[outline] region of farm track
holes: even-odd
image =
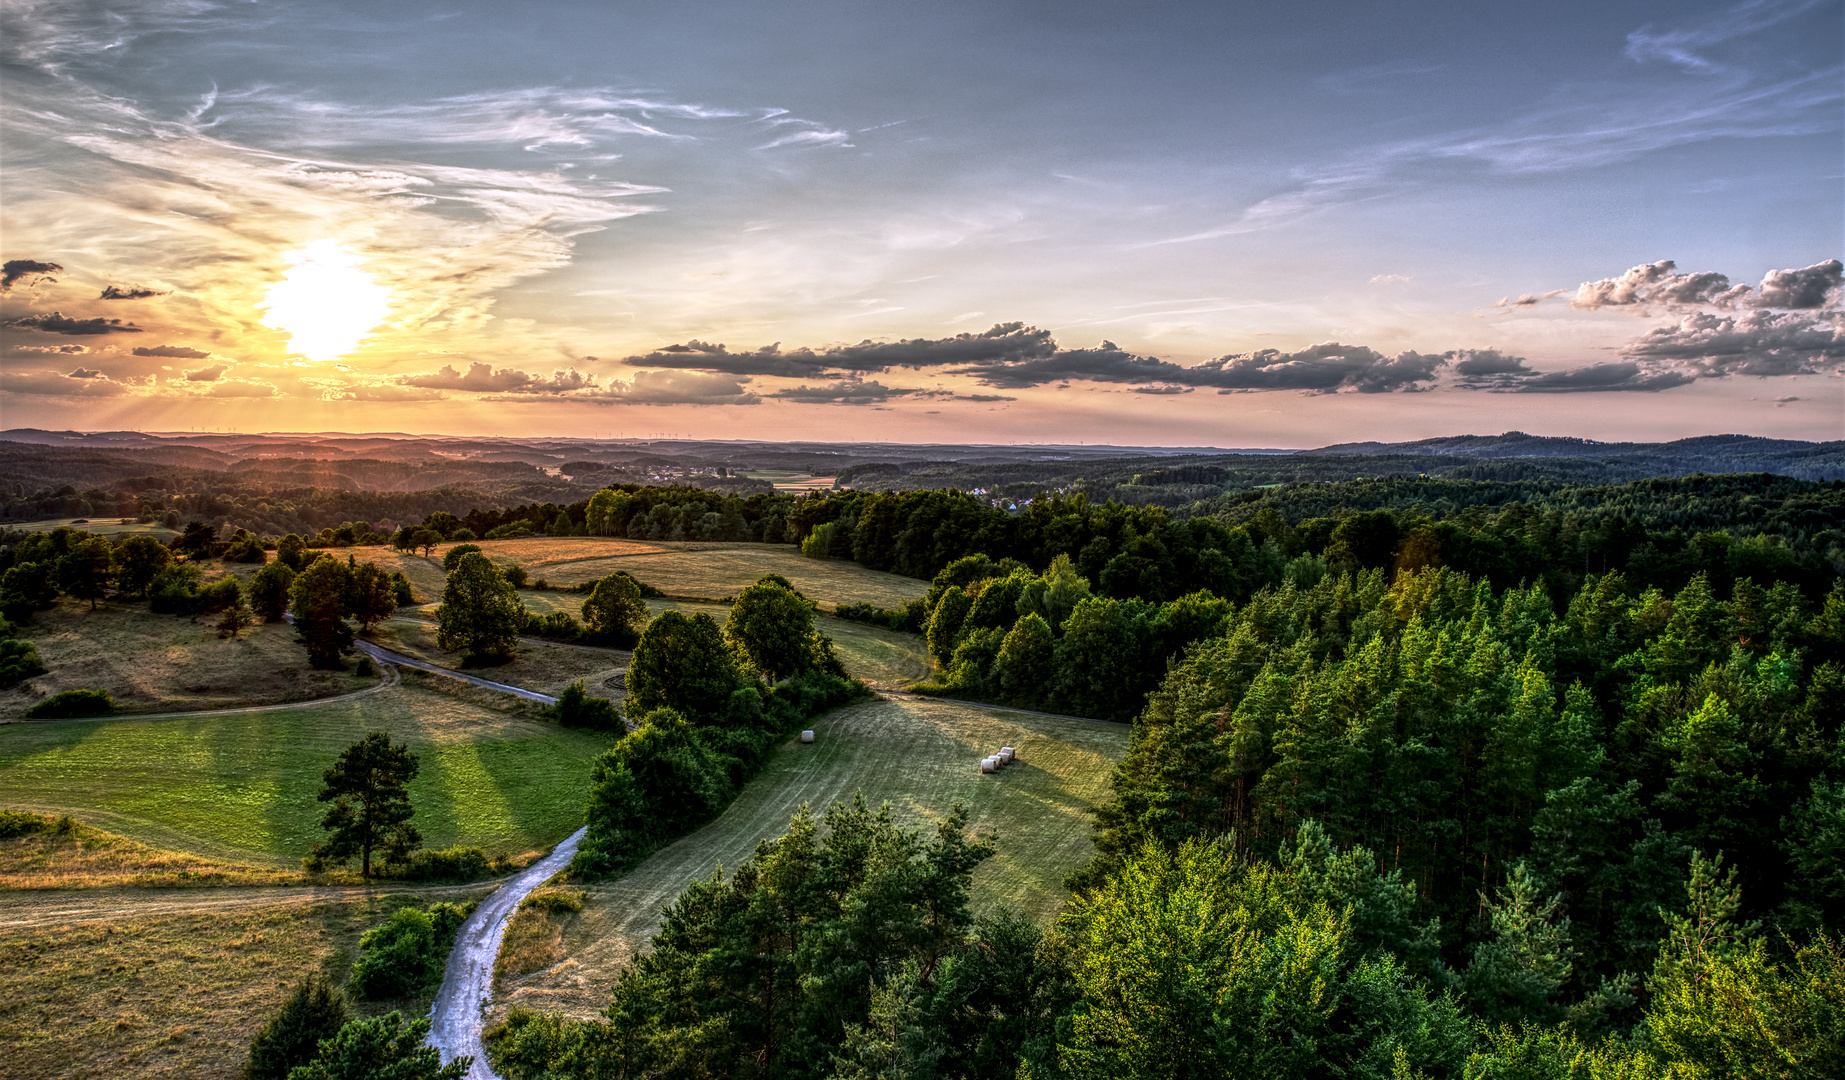
[[[58,722],[105,722],[195,719],[274,712],[309,707],[318,707],[341,704],[370,696],[400,684],[402,678],[395,670],[387,669],[381,673],[380,681],[369,687],[338,695],[262,705],[244,706],[213,709],[134,714],[112,713],[94,716],[61,718]],[[36,723],[41,721],[23,719],[0,720],[0,724]]]
[[[553,705],[558,701],[555,697],[492,681],[483,679],[428,662],[364,641],[358,641],[357,646],[376,662],[388,666],[401,666],[462,681],[478,687],[501,692],[546,705]]]
[[[0,890],[0,931],[49,926],[64,926],[141,917],[290,906],[303,903],[339,902],[394,895],[409,895],[437,899],[499,886],[500,880],[457,885],[388,884],[368,886],[206,886],[176,889],[144,889],[127,887],[75,890]]]

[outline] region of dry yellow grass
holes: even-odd
[[[116,1080],[123,1077],[228,1080],[238,1076],[252,1036],[306,972],[321,969],[338,983],[346,978],[359,935],[413,897],[383,895],[343,901],[277,900],[252,893],[240,904],[215,904],[207,911],[8,927],[0,940],[0,1080]],[[428,1001],[367,1004],[368,1012],[403,1004],[416,1016]]]
[[[270,885],[297,884],[306,880],[300,871],[223,862],[157,848],[67,819],[61,828],[0,839],[0,890],[34,890],[126,886],[153,888],[234,885]]]
[[[536,890],[526,898],[509,922],[495,966],[496,985],[502,980],[530,974],[548,967],[563,958],[562,938],[565,925],[583,905],[585,894],[580,890],[547,887]]]
[[[206,615],[195,622],[179,616],[151,614],[144,605],[104,604],[92,613],[87,604],[65,601],[53,610],[36,613],[26,632],[49,672],[0,695],[0,718],[19,718],[42,698],[67,689],[86,688],[108,691],[124,714],[224,708],[324,698],[361,689],[377,681],[347,672],[316,671],[308,667],[305,651],[286,624],[264,624],[247,629],[236,639],[220,639]]]
[[[840,603],[871,603],[895,608],[927,592],[927,583],[858,566],[848,561],[807,559],[792,545],[749,543],[647,542],[599,538],[531,538],[476,542],[496,565],[521,564],[533,581],[543,578],[553,585],[575,585],[623,569],[672,597],[716,599],[727,597],[769,573],[781,574],[812,600],[829,609]],[[440,562],[445,546],[431,556],[407,555],[382,548],[358,548],[350,552],[360,561],[374,561],[388,570],[402,570],[411,581],[419,602],[439,601],[444,578]]]

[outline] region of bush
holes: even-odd
[[[245,1080],[285,1080],[293,1068],[308,1064],[318,1055],[320,1041],[334,1038],[350,1017],[343,993],[316,972],[297,985],[277,1011],[252,1040],[242,1075]]]
[[[115,710],[115,704],[107,692],[88,689],[74,689],[59,693],[40,702],[25,714],[31,719],[57,719],[109,714]]]
[[[476,534],[469,528],[463,527],[455,530],[449,537],[451,541],[457,543],[472,542],[478,538]]]
[[[196,565],[188,563],[170,566],[157,573],[149,588],[149,604],[151,612],[178,615],[195,615],[198,611],[198,589],[202,574]]]
[[[485,539],[490,540],[519,537],[532,535],[535,531],[530,522],[521,520],[505,524],[489,530],[485,535]]]
[[[569,613],[560,611],[540,616],[527,610],[521,628],[520,634],[567,642],[578,641],[583,635],[581,627]]]
[[[0,689],[10,689],[35,676],[45,674],[48,670],[42,662],[32,642],[16,639],[0,639]]]
[[[365,932],[360,938],[360,954],[350,978],[355,991],[365,998],[399,998],[432,992],[441,981],[449,950],[468,909],[445,903],[436,903],[427,912],[409,906],[396,911],[384,923]]]
[[[226,576],[198,591],[196,598],[196,610],[200,612],[214,612],[237,606],[242,600],[241,586],[235,577]]]
[[[427,1018],[407,1020],[395,1010],[384,1016],[350,1020],[332,1038],[325,1041],[315,1059],[291,1074],[297,1080],[464,1080],[473,1060],[465,1056],[443,1065],[438,1050],[426,1042],[432,1022]]]
[[[459,846],[445,849],[412,851],[404,861],[390,863],[385,869],[391,876],[417,881],[472,881],[489,876],[493,867],[480,848]]]
[[[410,582],[401,571],[393,571],[390,578],[396,604],[400,607],[412,605],[416,602]]]
[[[44,832],[54,831],[54,820],[40,815],[0,809],[0,839],[7,839]]]
[[[355,675],[359,677],[370,677],[377,675],[377,668],[370,656],[362,656],[355,667]]]
[[[463,557],[467,554],[481,551],[480,546],[470,543],[459,543],[446,551],[443,558],[443,567],[445,572],[452,572]]]
[[[916,598],[900,609],[888,609],[870,604],[845,604],[836,606],[834,613],[838,618],[865,623],[893,631],[922,633],[928,617],[928,609],[924,598]]]
[[[611,699],[588,695],[583,680],[576,680],[567,686],[549,713],[563,726],[615,731],[623,730],[624,723],[620,710]]]
[[[519,563],[513,563],[502,572],[507,581],[517,588],[525,587],[528,577],[527,572]]]
[[[530,894],[521,905],[521,909],[530,909],[556,915],[573,913],[582,910],[587,894],[579,891],[559,889],[540,889]]]

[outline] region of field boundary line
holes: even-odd
[[[224,717],[339,704],[368,696],[399,685],[402,679],[395,670],[381,672],[381,679],[372,686],[338,695],[262,705],[158,713],[130,714],[113,713],[94,716],[60,718],[53,720],[22,718],[0,720],[0,724],[134,721]]]

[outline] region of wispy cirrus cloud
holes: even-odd
[[[1345,158],[1299,167],[1279,190],[1250,204],[1231,222],[1155,242],[1185,243],[1268,230],[1334,207],[1388,197],[1451,174],[1457,165],[1503,176],[1533,175],[1603,167],[1676,147],[1714,141],[1785,137],[1837,130],[1843,66],[1792,72],[1780,65],[1757,67],[1710,59],[1711,51],[1816,8],[1819,0],[1748,0],[1709,21],[1681,29],[1639,28],[1629,37],[1625,55],[1636,61],[1666,60],[1697,77],[1664,83],[1636,67],[1633,78],[1572,87],[1547,104],[1488,129],[1462,131],[1369,146]]]

